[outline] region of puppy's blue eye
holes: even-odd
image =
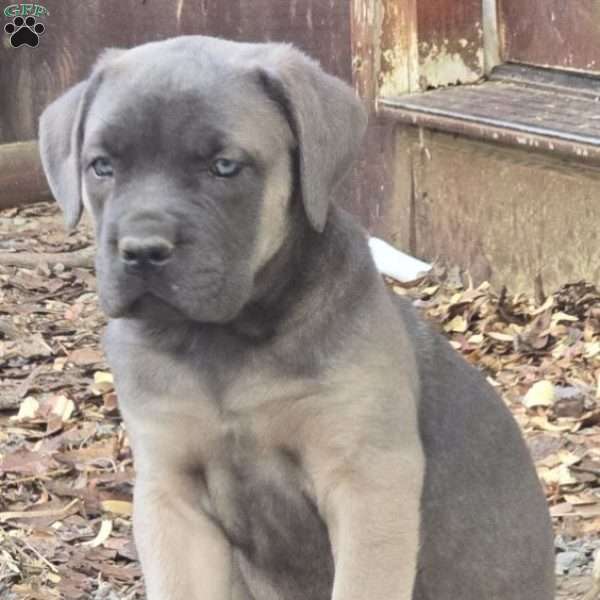
[[[219,158],[214,161],[211,166],[211,172],[215,175],[219,177],[232,177],[238,174],[241,170],[243,166],[242,164],[236,161],[228,159],[223,158]]]
[[[91,166],[96,176],[101,178],[112,177],[114,173],[112,165],[109,159],[104,157],[99,157],[92,162]]]

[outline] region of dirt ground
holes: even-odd
[[[133,600],[144,594],[131,533],[131,493],[134,474],[130,449],[119,415],[111,376],[98,345],[104,321],[97,307],[95,281],[91,267],[89,227],[66,235],[54,204],[0,211],[0,599]],[[575,600],[599,598],[592,591],[592,568],[596,549],[600,548],[600,295],[594,286],[579,281],[550,294],[532,298],[490,288],[487,284],[476,287],[457,271],[437,269],[433,275],[409,287],[390,282],[396,293],[411,296],[427,318],[435,322],[467,360],[481,368],[507,402],[525,435],[545,487],[556,530],[558,598]]]

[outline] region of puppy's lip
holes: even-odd
[[[226,279],[221,272],[214,271],[217,276],[210,283],[198,288],[191,303],[184,293],[180,298],[178,292],[185,288],[184,283],[162,281],[162,286],[154,285],[154,281],[119,281],[117,285],[108,286],[112,293],[103,294],[103,285],[99,286],[100,306],[106,316],[111,319],[126,318],[149,320],[178,321],[188,321],[199,323],[225,324],[235,319],[243,308],[247,299],[240,298],[240,303],[221,302],[221,297],[226,286]]]
[[[128,309],[132,303],[131,301],[125,302],[108,302],[103,296],[101,292],[99,295],[99,304],[102,311],[108,318],[117,319],[126,316]]]
[[[154,319],[177,320],[184,320],[185,316],[178,307],[155,294],[151,292],[146,292],[141,294],[130,303],[126,309],[127,316],[142,318],[146,317]]]
[[[106,316],[113,319],[138,317],[148,313],[152,307],[159,307],[169,304],[152,293],[145,291],[139,293],[125,299],[121,298],[116,302],[110,302],[102,301],[102,295],[100,298],[100,305]],[[176,310],[172,306],[170,310]]]

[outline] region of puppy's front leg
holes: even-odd
[[[332,600],[412,600],[419,546],[420,517],[419,512],[423,473],[420,456],[415,456],[414,460],[389,457],[374,465],[370,473],[349,472],[335,487],[329,497],[327,511],[327,518],[335,561],[335,575]]]
[[[202,510],[199,499],[187,480],[177,480],[139,475],[136,482],[134,498],[134,534],[144,576],[148,600],[230,600],[232,593],[231,549],[221,530]]]

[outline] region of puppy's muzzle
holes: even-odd
[[[141,271],[161,268],[171,260],[174,250],[174,246],[172,242],[158,235],[140,236],[128,235],[119,240],[118,247],[119,257],[121,261],[128,270]]]

